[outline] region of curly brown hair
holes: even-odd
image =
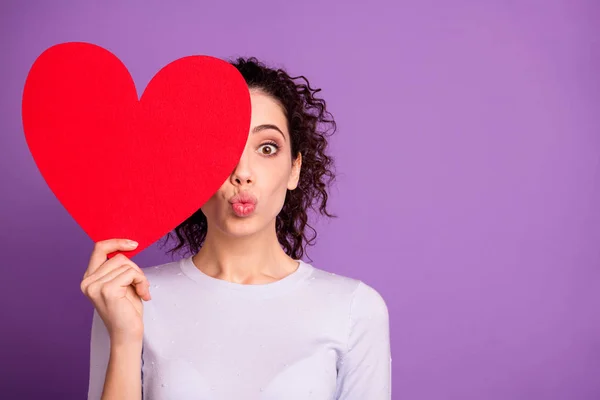
[[[240,57],[229,63],[238,68],[248,85],[249,89],[258,89],[278,100],[283,107],[290,131],[292,163],[298,153],[302,154],[302,165],[297,189],[287,191],[284,204],[276,219],[276,230],[278,240],[287,255],[298,260],[305,254],[305,246],[314,245],[317,234],[314,228],[308,224],[308,212],[310,208],[327,217],[338,217],[327,210],[328,193],[327,188],[335,179],[333,157],[325,153],[328,145],[327,137],[332,135],[337,129],[333,116],[326,108],[326,102],[315,95],[322,89],[312,87],[305,76],[291,77],[283,68],[275,69],[268,67],[254,57],[245,58]],[[176,235],[177,244],[167,252],[172,254],[184,247],[190,255],[195,253],[202,247],[207,233],[207,218],[200,209],[165,236],[167,241]],[[307,229],[313,232],[311,236],[307,236]]]

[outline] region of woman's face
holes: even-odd
[[[286,191],[295,189],[298,183],[301,163],[301,156],[292,163],[290,137],[287,126],[287,120],[281,107],[275,99],[254,88],[250,92],[252,108],[250,130],[244,151],[236,168],[220,188],[201,208],[207,218],[209,231],[216,229],[227,235],[236,236],[244,236],[266,229],[274,229],[276,217],[282,209],[286,195]],[[249,194],[248,198],[232,199],[237,194]]]

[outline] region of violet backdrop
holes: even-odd
[[[0,244],[2,252],[0,290],[1,351],[0,396],[4,399],[84,399],[87,390],[91,305],[78,289],[93,244],[59,204],[39,174],[26,145],[21,125],[20,103],[25,76],[37,56],[53,44],[70,41],[89,41],[111,50],[128,66],[140,93],[154,74],[169,61],[191,54],[206,54],[224,58],[252,54],[293,74],[307,76],[321,91],[339,125],[331,147],[337,162],[338,181],[331,195],[331,208],[340,218],[316,223],[319,241],[306,258],[319,268],[360,279],[377,289],[387,301],[391,323],[394,399],[585,400],[600,399],[600,78],[598,3],[593,1],[376,0],[360,2],[302,0],[297,2],[265,1],[9,1],[0,3],[0,114]],[[156,244],[133,259],[143,268],[172,260]]]

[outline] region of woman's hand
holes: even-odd
[[[123,254],[117,254],[108,261],[108,254],[121,250],[125,251],[135,249],[138,244],[129,245],[130,241],[123,239],[111,239],[103,241],[96,242],[86,271],[80,286],[82,291],[90,300],[104,322],[110,336],[111,344],[139,344],[143,339],[143,308],[142,299],[146,301],[150,300],[149,283],[141,269]]]

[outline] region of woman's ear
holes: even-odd
[[[288,190],[295,190],[298,185],[301,168],[302,162],[302,156],[300,152],[298,152],[298,154],[292,165],[292,169],[288,183]]]

